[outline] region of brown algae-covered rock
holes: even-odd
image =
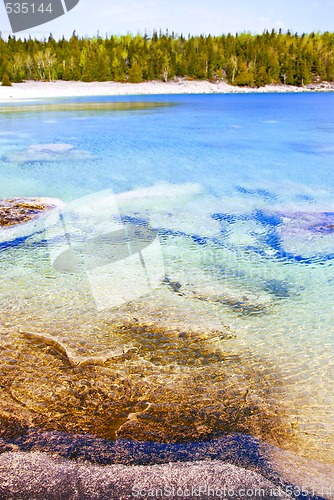
[[[39,216],[45,212],[54,208],[60,204],[60,201],[52,198],[6,198],[4,199],[0,199],[0,226],[6,227],[29,221]]]
[[[10,427],[5,436],[13,434],[13,422],[6,423],[9,401],[13,404],[12,415],[24,426],[49,430],[64,431],[71,434],[89,434],[99,438],[113,439],[118,438],[146,441],[175,442],[206,440],[225,434],[236,432],[251,434],[278,445],[294,439],[293,434],[275,401],[269,401],[267,393],[269,387],[279,385],[279,381],[266,362],[256,369],[247,360],[247,354],[243,357],[233,355],[215,335],[164,328],[155,324],[133,323],[128,322],[121,325],[106,325],[106,329],[112,328],[134,346],[132,350],[99,364],[73,364],[55,344],[50,344],[40,336],[35,338],[20,333],[15,340],[15,350],[4,349],[0,362],[0,371],[5,399],[0,400],[0,414],[5,428]]]

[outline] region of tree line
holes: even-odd
[[[103,38],[99,36],[92,38],[80,37],[74,32],[70,39],[63,38],[57,41],[51,36],[43,41],[29,38],[23,40],[10,35],[6,41],[0,36],[0,79],[10,82],[21,82],[25,80],[37,80],[46,81],[57,80],[137,82],[159,79],[165,81],[178,77],[213,80],[222,79],[233,85],[259,87],[272,83],[302,86],[317,80],[334,82],[334,32],[304,34],[300,35],[286,32],[272,30],[256,35],[245,33],[216,36],[185,36],[172,33],[153,32],[152,36],[142,35],[107,36]]]

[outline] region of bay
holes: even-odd
[[[149,226],[158,231],[166,275],[160,286],[150,294],[109,310],[96,311],[88,282],[84,276],[57,273],[51,268],[43,230],[9,245],[10,235],[2,230],[0,255],[1,339],[2,418],[8,420],[9,436],[26,426],[113,438],[117,437],[168,442],[211,439],[225,433],[245,433],[317,461],[333,465],[334,427],[332,413],[334,398],[333,269],[334,247],[333,94],[266,94],[122,97],[62,99],[0,106],[0,197],[56,197],[66,202],[107,189],[112,190],[123,222]],[[8,417],[9,408],[16,420]]]

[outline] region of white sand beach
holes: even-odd
[[[223,82],[214,82],[198,80],[189,81],[182,79],[176,79],[170,82],[152,81],[135,84],[131,83],[107,82],[55,81],[51,82],[29,81],[22,83],[15,83],[10,87],[0,86],[0,102],[5,102],[25,99],[32,100],[43,98],[72,97],[97,96],[110,96],[172,94],[208,94],[231,93],[270,93],[293,92],[334,91],[334,85],[326,82],[300,87],[284,85],[268,85],[260,88],[240,87],[233,86]]]

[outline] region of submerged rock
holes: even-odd
[[[182,296],[192,299],[196,299],[205,302],[225,306],[237,313],[250,314],[264,314],[269,313],[272,303],[269,297],[265,295],[261,296],[255,296],[249,292],[243,293],[238,293],[238,291],[220,289],[217,293],[218,285],[216,285],[216,290],[206,287],[201,284],[201,290],[198,289],[199,285],[187,283],[181,284],[179,281],[173,280],[166,275],[163,283],[172,291]],[[286,291],[281,283],[279,288],[278,283],[277,285],[278,290],[277,295],[282,296]]]
[[[247,433],[276,444],[282,444],[294,439],[293,433],[283,413],[274,400],[268,397],[269,387],[279,388],[280,382],[266,361],[255,368],[248,355],[238,356],[228,347],[229,340],[215,332],[203,332],[162,327],[157,323],[143,323],[139,321],[117,322],[111,320],[104,325],[104,334],[119,337],[121,344],[132,348],[124,349],[124,353],[95,363],[81,362],[70,357],[63,346],[44,337],[20,334],[13,338],[11,345],[3,335],[0,371],[2,386],[0,393],[0,420],[3,426],[3,437],[10,441],[30,429],[38,429],[59,431],[74,435],[87,433],[98,438],[111,439],[119,438],[143,441],[174,442],[201,441],[236,432]]]

